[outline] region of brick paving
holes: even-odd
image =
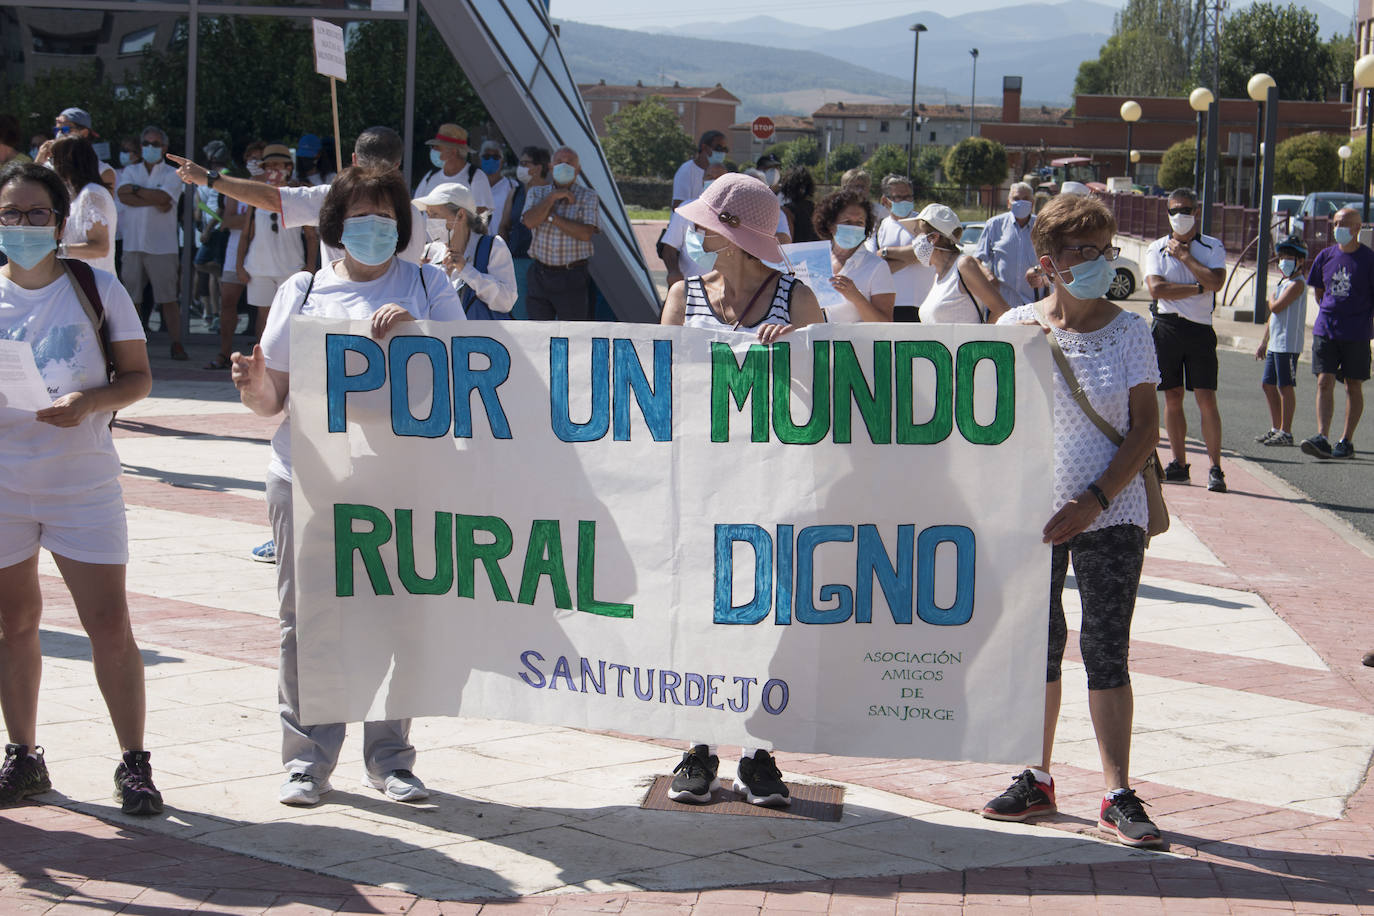
[[[0,814],[0,913],[124,912],[299,913],[704,913],[711,914],[1105,912],[1374,914],[1374,770],[1368,770],[1341,817],[1333,818],[1139,780],[1137,786],[1170,840],[1171,857],[1101,864],[1009,867],[674,893],[588,893],[460,903],[431,900],[292,868],[134,827],[110,824],[54,804],[27,804]],[[1374,594],[1374,556],[1355,538],[1343,536],[1297,501],[1275,491],[1240,461],[1227,467],[1232,493],[1220,498],[1198,486],[1167,489],[1170,506],[1224,566],[1149,557],[1145,573],[1173,580],[1255,592],[1327,662],[1329,672],[1138,640],[1133,645],[1134,672],[1363,713],[1374,711],[1374,671],[1360,665],[1360,654],[1374,643],[1367,596]],[[979,764],[778,754],[784,771],[873,788],[957,809],[970,809],[1006,786],[1008,768]],[[153,596],[130,595],[140,640],[269,668],[276,664],[275,619]],[[241,494],[175,486],[170,480],[125,475],[128,504],[266,525],[261,501]],[[118,437],[234,437],[265,442],[276,422],[245,416],[198,413],[120,420]],[[1067,834],[1094,834],[1101,777],[1086,769],[1056,766],[1061,813],[1038,822]],[[44,576],[45,623],[79,626],[61,580]],[[158,379],[206,381],[209,374],[158,366]]]

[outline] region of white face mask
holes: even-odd
[[[925,266],[929,266],[931,257],[934,249],[934,243],[929,235],[922,235],[915,239],[913,243],[913,252],[920,263]]]
[[[516,172],[516,177],[519,182],[524,183],[528,183],[531,177],[531,175],[528,167],[522,165],[517,167]]]
[[[1180,213],[1169,216],[1169,222],[1174,232],[1180,235],[1185,235],[1193,229],[1195,222],[1195,217],[1191,214],[1186,214]]]
[[[439,218],[428,217],[426,220],[426,232],[430,241],[447,241],[449,235],[446,221]]]

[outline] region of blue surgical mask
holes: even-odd
[[[119,157],[120,165],[126,167],[130,165],[135,161],[132,153],[125,150],[120,150]]]
[[[864,227],[843,224],[835,225],[833,236],[835,244],[840,248],[846,250],[852,250],[861,245],[866,237]]]
[[[442,168],[444,164],[438,149],[432,148],[431,147],[429,155],[430,161],[434,168]]]
[[[39,154],[40,148],[36,146],[32,146],[29,152],[30,159],[36,160]]]
[[[394,219],[378,215],[368,215],[345,219],[341,239],[341,243],[349,255],[356,261],[367,266],[379,266],[386,263],[396,252],[398,237],[397,223]]]
[[[708,273],[713,270],[718,256],[718,252],[704,250],[704,235],[698,230],[689,230],[685,233],[684,244],[684,249],[690,259],[704,272]]]
[[[718,150],[713,150],[708,156],[709,163],[718,165],[724,163],[727,155],[726,151]]]
[[[1354,237],[1352,230],[1343,226],[1338,226],[1333,229],[1332,235],[1337,245],[1343,246],[1349,244]]]
[[[500,170],[501,160],[499,156],[483,157],[480,162],[480,167],[483,172],[489,175],[497,173]]]
[[[552,167],[551,174],[553,180],[555,184],[563,186],[570,185],[576,177],[576,168],[572,165],[568,163],[558,163]]]
[[[1280,259],[1278,264],[1280,271],[1283,276],[1288,277],[1292,275],[1296,268],[1296,261],[1293,259]]]
[[[23,269],[30,270],[37,266],[48,254],[56,249],[55,226],[0,226],[0,252]]]
[[[896,201],[891,204],[890,211],[893,217],[899,219],[903,219],[909,217],[915,207],[912,201],[902,200],[904,201]]]
[[[1015,219],[1018,220],[1024,219],[1030,215],[1033,205],[1032,201],[1021,199],[1011,201],[1009,209]]]
[[[1073,281],[1064,282],[1062,271],[1056,266],[1060,281],[1069,294],[1080,300],[1088,301],[1102,298],[1110,287],[1115,275],[1115,271],[1111,263],[1100,255],[1097,259],[1081,263],[1071,268]]]
[[[144,144],[142,147],[142,158],[143,162],[150,165],[154,165],[161,161],[163,154],[161,148]]]

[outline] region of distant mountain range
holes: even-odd
[[[740,119],[766,113],[808,115],[827,100],[900,101],[909,99],[913,46],[912,23],[921,22],[929,30],[921,34],[918,85],[919,100],[929,103],[963,103],[969,98],[973,72],[970,48],[978,48],[977,85],[979,102],[999,103],[1003,75],[1023,76],[1023,105],[1069,105],[1080,61],[1096,58],[1112,29],[1116,8],[1093,0],[1065,0],[1059,3],[1030,3],[951,16],[925,11],[842,29],[810,28],[763,15],[726,23],[695,22],[652,32],[604,28],[570,21],[560,22],[562,47],[576,79],[587,82],[712,85],[718,82],[741,98]],[[1323,37],[1348,30],[1352,16],[1318,0],[1305,0],[1304,6],[1317,14]]]

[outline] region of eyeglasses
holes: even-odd
[[[1168,215],[1192,215],[1194,212],[1194,207],[1190,206],[1184,206],[1180,207],[1174,207],[1167,210]]]
[[[50,208],[34,208],[27,210],[21,210],[14,208],[8,208],[0,211],[0,225],[7,226],[18,226],[25,222],[31,226],[48,226],[56,212]]]
[[[724,152],[728,154],[729,150],[728,146],[713,146],[712,149],[716,152]]]
[[[1102,257],[1109,262],[1117,259],[1121,250],[1118,246],[1109,246],[1102,248],[1092,245],[1080,245],[1078,246],[1067,246],[1061,249],[1061,253],[1072,251],[1079,253],[1083,262],[1090,262]]]

